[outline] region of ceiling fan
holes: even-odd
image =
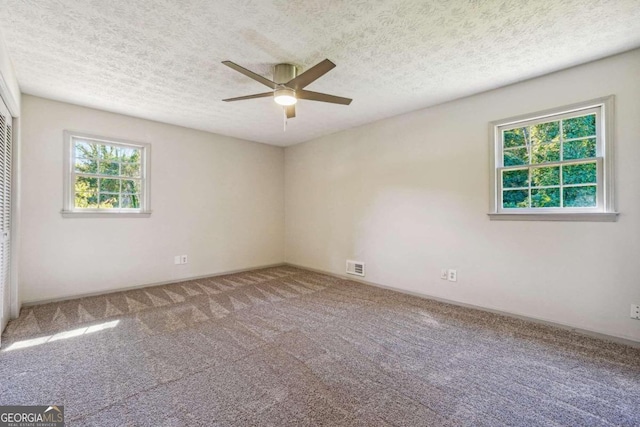
[[[255,80],[272,89],[272,91],[257,94],[225,99],[223,101],[227,102],[266,97],[273,96],[275,103],[283,106],[285,110],[286,118],[291,118],[295,117],[295,105],[298,99],[311,100],[345,105],[349,105],[352,99],[321,93],[305,90],[304,88],[325,74],[336,66],[334,63],[326,59],[301,74],[297,75],[297,69],[294,65],[285,63],[275,65],[274,70],[273,81],[266,78],[236,64],[230,61],[223,61],[222,63],[231,68]]]

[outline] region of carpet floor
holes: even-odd
[[[0,359],[0,405],[64,405],[67,426],[588,426],[640,426],[640,350],[587,337],[569,331],[398,293],[296,268],[285,266],[23,308],[21,315],[6,328]]]

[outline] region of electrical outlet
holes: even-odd
[[[448,280],[448,273],[447,269],[441,269],[441,273],[440,278],[443,280]]]
[[[640,320],[640,305],[636,305],[632,304],[631,307],[630,317],[633,319]]]
[[[454,269],[449,269],[448,272],[448,280],[454,282],[458,281],[457,280],[457,271]]]
[[[181,264],[181,257],[179,255],[174,257],[174,264],[178,265]]]
[[[186,264],[188,263],[188,259],[187,255],[182,255],[181,258],[181,264]]]

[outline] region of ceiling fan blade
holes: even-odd
[[[265,93],[256,94],[238,97],[233,98],[223,99],[223,101],[227,102],[244,100],[251,99],[273,96],[273,92],[267,92]]]
[[[276,83],[247,69],[236,64],[230,61],[222,61],[223,64],[263,84],[264,85],[274,89],[277,87]]]
[[[300,90],[295,92],[298,99],[302,99],[318,101],[339,104],[345,105],[349,105],[352,101],[352,99],[321,93],[310,91],[304,90]]]
[[[287,119],[296,117],[295,116],[295,104],[293,105],[291,105],[284,107],[285,109]]]
[[[325,74],[336,66],[334,63],[327,59],[326,59],[312,67],[296,77],[285,84],[288,87],[298,90],[302,89],[311,83]]]

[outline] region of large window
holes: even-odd
[[[589,219],[610,220],[615,219],[613,204],[612,143],[612,96],[598,100],[508,120],[492,123],[493,174],[491,183],[494,197],[492,203],[492,219]]]
[[[149,214],[148,187],[148,170],[149,146],[145,144],[105,138],[72,132],[65,132],[65,206],[62,214],[75,214],[79,213],[92,214]]]

